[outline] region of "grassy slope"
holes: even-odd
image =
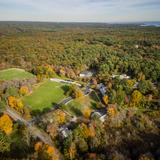
[[[55,104],[56,104],[62,100],[64,97],[65,99],[65,93],[64,95],[66,88],[67,90],[67,86],[64,85],[60,83],[52,82],[48,80],[47,80],[38,87],[33,92],[31,95],[24,97],[24,102],[28,105],[34,110],[38,109],[41,110],[46,109],[44,108],[49,108]]]
[[[100,101],[99,100],[94,92],[93,92],[88,96],[87,96],[80,98],[75,99],[68,104],[63,106],[63,110],[64,109],[73,115],[80,116],[82,115],[83,111],[84,108],[85,110],[85,107],[89,107],[89,108],[94,110],[96,107],[96,103]]]
[[[23,79],[27,79],[35,77],[34,76],[34,75],[30,73],[25,71],[26,70],[15,68],[9,68],[11,69],[7,69],[0,71],[0,80],[10,80]]]

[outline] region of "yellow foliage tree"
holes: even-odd
[[[15,109],[16,111],[21,112],[23,111],[24,104],[23,104],[22,100],[13,96],[9,96],[8,98],[8,102],[9,106]]]
[[[91,113],[92,111],[89,107],[85,107],[84,111],[83,109],[83,114],[85,118],[90,118]]]
[[[96,133],[95,129],[93,125],[90,125],[89,128],[89,136],[91,137],[95,137]]]
[[[106,94],[104,97],[103,95],[103,100],[106,106],[107,104],[108,106],[109,98]]]
[[[132,106],[136,106],[137,105],[142,101],[143,95],[141,94],[142,93],[137,90],[136,90],[132,93],[131,98],[130,105]]]
[[[19,90],[19,93],[22,95],[27,95],[29,92],[29,90],[27,86],[21,86]]]
[[[74,159],[77,151],[76,150],[76,145],[74,143],[70,143],[72,144],[70,145],[68,153],[69,153],[69,156],[71,160]]]
[[[75,98],[79,98],[84,96],[83,92],[79,89],[77,89],[77,91],[76,89],[74,93],[75,97]]]
[[[138,75],[138,81],[140,81],[145,80],[145,76],[141,71]]]
[[[90,135],[90,130],[87,126],[86,124],[82,123],[80,126],[81,130],[81,134],[82,134],[84,138],[88,138]]]
[[[128,79],[127,81],[127,85],[129,88],[133,88],[134,84],[135,84],[135,80]]]
[[[3,131],[8,135],[12,133],[12,129],[13,123],[11,119],[8,115],[5,114],[1,116],[0,119],[0,129]]]
[[[54,118],[59,124],[63,124],[64,123],[66,118],[66,114],[62,111],[60,110],[56,110],[53,114]]]
[[[13,96],[9,96],[8,99],[8,103],[10,107],[12,107],[16,106],[16,98]]]

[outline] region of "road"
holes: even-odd
[[[61,154],[58,150],[53,143],[53,142],[50,137],[47,133],[40,129],[35,125],[34,125],[26,120],[19,114],[14,110],[9,107],[6,107],[6,110],[4,112],[10,116],[13,120],[18,121],[18,120],[24,124],[28,129],[33,137],[38,138],[44,143],[49,145],[53,147],[54,147],[56,157],[58,158],[56,159],[61,159],[60,156],[61,158]]]
[[[72,84],[76,85],[80,87],[81,87],[81,84],[78,83],[74,81],[70,80],[66,80],[55,78],[50,78],[50,81],[61,83]]]
[[[40,140],[46,144],[48,144],[52,146],[53,146],[52,140],[50,138],[48,134],[41,130],[36,126],[26,120],[22,117],[17,112],[12,109],[8,107],[6,107],[6,109],[5,113],[9,115],[10,117],[16,121],[18,121],[18,120],[27,126],[27,127],[30,131],[31,133],[34,137],[38,137]]]

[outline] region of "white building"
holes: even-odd
[[[71,132],[66,126],[63,126],[59,128],[59,131],[63,138],[67,138]]]
[[[93,72],[91,71],[84,71],[80,73],[80,77],[83,78],[89,78],[93,76]]]
[[[91,118],[98,117],[98,119],[102,122],[104,122],[106,118],[106,112],[98,111],[98,110],[91,113]]]
[[[114,74],[111,76],[113,78],[120,77],[118,78],[122,80],[123,79],[130,79],[130,76],[125,75],[127,74],[118,75],[114,75]]]

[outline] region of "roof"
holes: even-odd
[[[96,70],[92,69],[88,70],[86,70],[81,72],[80,75],[91,75],[91,76],[96,73]]]

